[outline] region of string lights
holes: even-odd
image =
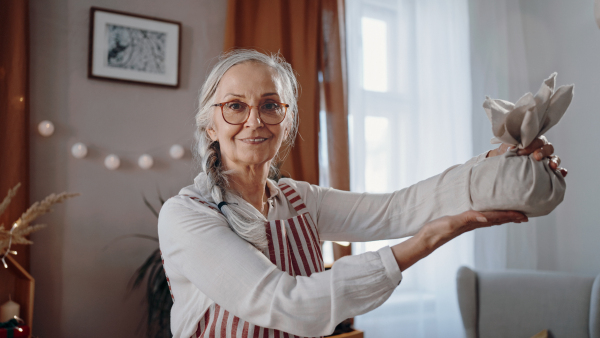
[[[82,159],[82,158],[86,157],[88,150],[86,145],[80,142],[78,142],[73,145],[71,149],[71,152],[74,157],[78,159]]]
[[[9,253],[13,255],[17,255],[17,251],[11,250],[12,240],[13,231],[18,227],[18,223],[16,222],[15,222],[12,227],[9,233],[9,240],[8,245],[5,252],[4,253],[1,260],[3,264],[4,268],[8,268],[8,266],[5,260],[6,257]]]
[[[170,155],[173,159],[181,159],[184,155],[185,152],[183,147],[181,145],[177,144],[176,144],[172,146],[171,147],[169,151]]]
[[[42,136],[47,137],[51,136],[54,132],[54,126],[52,122],[46,120],[41,122],[38,125],[38,131]]]
[[[153,165],[153,157],[147,154],[144,154],[139,157],[138,162],[139,167],[145,170],[150,169]]]
[[[88,146],[82,142],[77,142],[71,146],[71,153],[74,158],[79,159],[85,158],[88,154]],[[117,170],[121,164],[121,159],[117,154],[111,153],[105,157],[104,162],[105,167],[110,170]],[[47,137],[52,136],[55,130],[54,124],[51,121],[45,120],[38,124],[38,131],[42,136]],[[152,168],[154,164],[154,159],[149,150],[149,153],[145,153],[140,156],[137,161],[138,166],[142,169],[147,170]],[[184,157],[185,153],[185,148],[179,144],[172,144],[169,149],[169,156],[173,159],[180,159]],[[157,148],[163,148],[162,146]]]
[[[117,155],[113,154],[110,154],[105,158],[104,163],[105,167],[110,170],[115,170],[119,168],[120,164],[120,159]]]

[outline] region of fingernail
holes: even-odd
[[[540,160],[542,160],[542,154],[540,153],[536,153],[535,155],[535,159],[539,161]]]
[[[483,223],[488,222],[487,218],[482,216],[478,216],[480,217],[476,217],[477,221],[481,222]]]

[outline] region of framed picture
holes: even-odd
[[[170,87],[179,88],[181,34],[181,23],[173,21],[110,10],[96,7],[92,7],[90,11],[90,32],[88,74],[89,78],[105,79]]]

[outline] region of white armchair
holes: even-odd
[[[593,277],[553,272],[510,270],[499,272],[488,272],[474,271],[466,267],[460,267],[457,276],[457,287],[460,311],[468,338],[507,337],[531,337],[543,330],[547,329],[553,338],[570,337],[600,338],[600,275]]]

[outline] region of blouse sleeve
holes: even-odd
[[[303,182],[293,182],[301,195],[306,197],[307,208],[316,214],[319,233],[322,240],[330,240],[356,242],[398,238],[414,235],[426,222],[443,216],[456,214],[471,209],[471,203],[469,186],[472,168],[486,158],[486,152],[461,165],[456,165],[449,168],[440,174],[393,193],[379,194],[347,192],[329,188],[325,188]]]
[[[313,274],[309,277],[299,276],[293,277],[277,268],[263,254],[230,230],[223,217],[207,208],[206,212],[190,206],[173,197],[161,209],[158,227],[160,244],[165,266],[193,283],[202,293],[234,315],[256,325],[277,329],[301,336],[317,336],[330,334],[341,321],[370,311],[382,304],[391,294],[401,279],[401,274],[390,247],[385,247],[376,252],[368,252],[360,255],[345,257],[336,262],[331,270]],[[176,286],[172,286],[175,299],[185,299],[185,295],[178,295]]]
[[[531,156],[516,156],[516,150],[509,150],[504,155],[486,159],[485,153],[473,158],[464,164],[451,167],[440,174],[396,192],[385,194],[354,193],[319,187],[303,182],[295,182],[299,193],[306,197],[308,209],[317,215],[317,222],[321,239],[355,242],[397,238],[414,235],[427,222],[446,215],[454,215],[469,210],[485,211],[496,210],[510,210],[519,211],[531,217],[546,215],[556,208],[563,200],[566,188],[566,182],[560,173],[550,168],[548,160],[536,161]]]

